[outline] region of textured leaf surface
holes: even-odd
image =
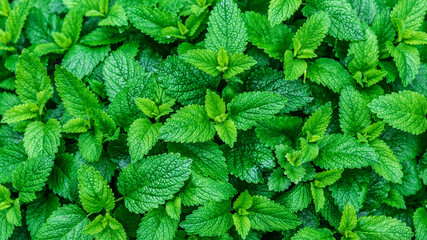
[[[372,164],[373,170],[383,177],[389,181],[396,183],[401,183],[403,175],[402,166],[391,149],[389,147],[383,140],[376,139],[369,143],[369,144],[375,151],[378,155],[378,162]]]
[[[357,90],[350,88],[344,88],[341,92],[339,103],[340,110],[339,119],[341,128],[344,133],[350,135],[355,136],[371,124],[371,118],[369,109],[367,106],[367,104],[361,94]]]
[[[141,223],[139,224],[139,228],[137,233],[137,237],[141,239],[153,239],[172,240],[178,227],[179,221],[173,219],[169,217],[164,207],[160,207],[155,209],[150,210],[142,219]]]
[[[351,76],[343,66],[338,62],[332,59],[326,58],[320,58],[316,59],[315,63],[309,63],[307,71],[307,76],[310,80],[327,87],[338,94],[341,89],[346,86],[355,86],[354,81]]]
[[[86,216],[86,213],[76,205],[64,205],[53,212],[51,215],[42,226],[37,233],[35,238],[38,239],[50,239],[48,238],[69,240],[76,239],[88,240],[92,239],[92,237],[82,233],[90,221]]]
[[[229,230],[233,224],[232,216],[230,212],[231,202],[228,200],[220,202],[211,202],[204,206],[203,206],[196,210],[194,210],[192,214],[188,215],[184,221],[179,225],[183,228],[189,233],[193,233],[202,236],[221,236]]]
[[[210,140],[214,137],[215,133],[215,126],[211,123],[209,118],[204,107],[199,105],[190,105],[180,109],[176,114],[175,114],[170,117],[162,128],[159,137],[167,141],[180,142],[204,142]]]
[[[273,117],[273,115],[279,112],[284,106],[287,100],[283,97],[277,94],[272,93],[268,92],[250,92],[246,93],[240,94],[234,98],[227,107],[229,112],[230,118],[236,125],[237,129],[246,130],[250,128],[259,120]]]
[[[93,168],[86,165],[82,165],[78,172],[79,176],[79,196],[83,206],[84,210],[89,213],[97,213],[101,211],[105,208],[107,210],[113,210],[115,205],[114,202],[114,195],[112,191],[109,187],[107,183],[103,178],[100,173]]]
[[[319,148],[319,155],[313,162],[318,166],[325,169],[344,168],[358,168],[365,167],[373,163],[377,162],[377,155],[373,149],[369,145],[358,142],[356,138],[350,136],[339,134],[327,134],[318,142]]]
[[[277,202],[284,205],[285,206],[293,212],[296,212],[304,209],[310,204],[312,200],[312,196],[310,190],[310,186],[307,184],[298,184],[293,187],[293,188],[281,195],[276,199]]]
[[[427,223],[426,221],[427,217],[427,213],[426,209],[421,207],[422,208],[419,208],[415,211],[413,219],[414,219],[415,233],[415,238],[416,240],[420,240],[426,238],[427,236]]]
[[[385,95],[373,100],[369,105],[370,109],[387,123],[396,128],[413,134],[421,134],[427,130],[427,99],[422,95],[416,92],[408,91],[402,91],[402,92]]]
[[[177,154],[162,154],[164,155],[151,156],[134,163],[129,164],[120,174],[118,180],[118,189],[125,197],[125,203],[127,208],[131,211],[137,213],[142,213],[165,203],[165,200],[171,199],[176,192],[184,185],[184,181],[187,180],[190,174],[190,166],[191,160],[186,158],[182,158]]]
[[[129,152],[131,156],[133,161],[137,161],[143,158],[155,144],[158,140],[158,136],[160,132],[162,125],[161,123],[157,123],[153,124],[147,119],[142,118],[137,120],[130,126],[129,131],[128,140]]]
[[[393,240],[412,239],[413,234],[410,228],[404,223],[394,218],[383,216],[369,216],[367,217],[362,217],[358,219],[358,224],[354,232],[358,235],[359,239],[363,240],[372,239],[384,239]]]
[[[43,224],[48,218],[52,213],[55,210],[60,206],[59,198],[51,193],[50,195],[41,198],[29,204],[27,208],[26,215],[26,221],[28,225],[28,229],[31,233],[32,236],[35,236],[38,231],[42,226]]]
[[[274,25],[278,24],[286,20],[294,14],[298,9],[302,2],[301,0],[272,0],[269,5],[268,14],[268,20],[272,23],[270,24]]]
[[[245,49],[247,42],[247,35],[244,20],[243,22],[243,17],[236,3],[231,0],[224,0],[219,2],[212,11],[210,16],[207,30],[208,32],[205,40],[206,48],[216,52],[222,47],[226,50],[228,54],[242,53]]]
[[[293,40],[294,50],[312,50],[312,51],[316,50],[323,40],[327,33],[330,25],[330,21],[328,16],[325,12],[321,12],[315,14],[309,18],[304,24],[295,34]],[[300,47],[297,49],[297,45]]]
[[[58,151],[58,147],[60,143],[60,139],[61,135],[60,131],[61,127],[59,122],[55,119],[51,119],[45,124],[38,121],[29,124],[26,128],[23,141],[26,152],[29,157],[38,157],[40,154],[45,153],[49,155],[53,155]]]
[[[391,46],[387,46],[390,52],[393,57],[397,67],[399,71],[399,75],[403,82],[404,86],[406,86],[412,83],[418,73],[420,66],[420,58],[418,50],[413,46],[408,45],[403,42],[396,47]]]
[[[311,227],[305,227],[297,232],[291,239],[292,240],[334,240],[333,233],[328,229],[322,228],[318,229],[314,229]]]
[[[24,148],[22,144],[11,144],[0,148],[0,168],[4,170],[0,172],[0,183],[12,182],[12,174],[16,168],[23,164],[27,159],[27,156],[25,152]]]

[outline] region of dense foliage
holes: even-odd
[[[427,240],[427,98],[427,0],[79,0],[0,0],[0,119],[0,240],[14,239],[109,240],[135,239],[148,240],[200,240],[259,239],[310,240],[321,239],[398,240]]]

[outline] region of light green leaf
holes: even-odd
[[[292,42],[293,33],[292,30],[285,25],[281,24],[277,24],[272,27],[266,16],[256,12],[246,11],[245,14],[245,20],[247,31],[249,41],[259,48],[262,49],[271,57],[282,61],[286,50],[288,50]],[[282,9],[285,11],[288,9]]]
[[[179,220],[180,219],[182,203],[181,205],[181,198],[179,197],[174,197],[174,198],[170,200],[166,203],[165,208],[167,215],[171,218],[175,220]]]
[[[251,207],[253,203],[253,199],[250,195],[248,191],[249,190],[245,190],[244,192],[240,194],[238,198],[234,201],[233,206],[233,207],[235,210],[242,209],[247,210]]]
[[[274,170],[273,171],[268,180],[268,188],[270,191],[281,192],[282,192],[288,189],[291,185],[292,184],[288,177],[285,176],[284,171],[282,168],[278,168]]]
[[[169,118],[167,119],[165,124],[162,128],[160,134],[160,138],[166,141],[181,142],[204,142],[210,140],[214,137],[215,133],[215,129],[214,125],[210,121],[205,109],[203,106],[195,105],[190,105],[185,107],[184,107],[179,110]]]
[[[339,116],[340,126],[344,134],[355,136],[360,133],[371,124],[371,118],[369,109],[365,100],[362,95],[359,91],[351,87],[346,87],[341,90],[339,101]]]
[[[233,220],[230,211],[231,202],[227,199],[226,201],[218,202],[213,201],[193,211],[193,213],[187,216],[185,220],[181,222],[180,226],[185,229],[186,232],[200,235],[201,236],[220,236],[224,234],[231,228],[233,224]]]
[[[116,3],[110,9],[107,16],[99,22],[98,26],[114,26],[119,27],[128,25],[128,19],[125,11],[121,5]]]
[[[36,56],[25,49],[22,52],[18,60],[17,72],[16,81],[16,91],[19,97],[23,103],[37,103],[37,94],[43,90],[48,89],[53,90],[50,79],[47,74],[46,68]]]
[[[221,140],[228,145],[228,146],[233,147],[235,142],[237,141],[237,129],[233,121],[229,120],[227,120],[221,123],[217,123],[215,126],[216,131]]]
[[[5,29],[8,34],[10,34],[10,38],[13,43],[17,43],[18,40],[20,36],[21,31],[27,18],[30,8],[30,0],[23,0],[19,2],[18,2],[10,13],[6,21],[5,25]]]
[[[319,212],[324,206],[326,201],[324,193],[324,189],[322,188],[315,187],[313,183],[310,183],[310,188],[312,195],[313,199],[313,203],[315,207],[316,212]]]
[[[378,156],[378,162],[372,164],[372,169],[381,176],[390,181],[394,183],[401,183],[402,181],[403,174],[402,170],[402,166],[388,145],[383,141],[379,139],[376,139],[369,143],[369,144],[375,151]]]
[[[249,213],[248,217],[249,217],[251,223],[251,227],[254,229],[264,231],[281,231],[291,229],[295,229],[302,222],[297,218],[298,217],[285,207],[265,197],[261,196],[253,196],[253,203],[251,207],[247,210]]]
[[[164,207],[160,206],[162,207],[152,209],[143,217],[141,223],[139,224],[139,228],[137,232],[137,237],[140,239],[153,239],[170,240],[174,239],[175,233],[178,227],[179,221],[173,219],[169,217]]]
[[[417,135],[427,131],[427,99],[419,93],[410,91],[402,91],[397,93],[395,92],[385,95],[373,100],[368,106],[378,117],[382,118],[385,122],[398,129]]]
[[[406,37],[404,41],[406,44],[417,45],[427,45],[427,34],[426,32],[416,31],[411,31],[409,36],[407,38]]]
[[[295,51],[297,58],[301,53],[301,51],[308,50],[314,51],[318,48],[326,35],[328,31],[329,27],[331,23],[327,14],[323,12],[319,12],[308,18],[306,22],[302,25],[295,34],[293,41],[294,53]]]
[[[250,129],[258,120],[266,119],[271,118],[281,110],[284,106],[287,100],[283,97],[278,94],[276,94],[269,92],[248,92],[240,94],[233,98],[230,103],[227,107],[230,118],[236,125],[237,129],[244,130]]]
[[[162,154],[164,155],[151,156],[137,162],[129,164],[120,174],[118,180],[118,191],[124,195],[126,207],[131,211],[137,213],[142,213],[165,203],[165,201],[171,199],[180,189],[184,185],[184,181],[187,180],[190,174],[190,167],[191,159],[183,158],[176,154]]]
[[[103,178],[100,173],[93,168],[83,164],[80,168],[78,172],[79,188],[79,196],[84,210],[89,213],[98,213],[104,209],[109,210],[113,210],[115,205],[114,202],[114,195],[112,191],[109,187],[107,183]]]
[[[64,105],[69,113],[76,117],[82,118],[86,118],[89,110],[92,108],[98,108],[98,100],[96,96],[87,88],[83,82],[69,72],[64,68],[56,65],[55,74],[55,80],[59,94],[64,103]]]
[[[30,119],[32,119],[38,116],[39,108],[37,104],[33,103],[25,103],[27,104],[23,104],[15,106],[10,109],[3,115],[2,122],[5,123],[9,124],[19,122]]]
[[[217,4],[211,12],[209,19],[205,43],[207,49],[218,52],[222,46],[226,51],[230,55],[244,52],[247,42],[247,35],[244,21],[237,4],[230,0],[223,0]]]
[[[66,123],[62,126],[62,131],[68,133],[83,133],[88,131],[89,129],[89,121],[85,119],[79,118],[75,118],[77,119],[71,119]]]
[[[80,153],[83,157],[85,159],[90,162],[94,162],[98,160],[102,152],[103,145],[102,144],[102,140],[103,136],[101,132],[97,131],[89,131],[91,132],[81,133],[78,139],[78,144]]]
[[[343,173],[344,169],[331,169],[333,170],[329,170],[321,172],[317,172],[316,175],[314,182],[314,186],[322,188],[333,184],[341,178],[341,174]]]
[[[99,215],[93,220],[88,224],[84,230],[84,233],[88,235],[94,235],[96,240],[110,240],[108,239],[124,240],[128,239],[124,228],[122,224],[114,218],[107,212],[105,216]]]
[[[217,53],[213,51],[205,49],[194,49],[196,50],[191,50],[186,52],[186,54],[182,57],[186,60],[185,61],[191,64],[201,70],[212,76],[217,76],[220,72],[217,68],[219,65],[217,58]]]
[[[251,223],[249,217],[246,215],[242,215],[242,216],[237,213],[234,213],[232,216],[234,224],[235,227],[238,233],[241,237],[241,238],[245,239],[248,235],[251,228]]]
[[[368,216],[359,218],[357,226],[354,231],[356,233],[360,240],[369,240],[373,239],[384,240],[409,240],[412,238],[413,234],[410,227],[409,227],[404,223],[397,219],[385,216]]]
[[[162,125],[161,123],[157,123],[153,124],[147,119],[142,118],[135,121],[130,127],[128,133],[128,140],[129,152],[131,156],[133,163],[143,158],[143,156],[147,154],[156,143],[158,140],[158,138]]]
[[[284,59],[284,72],[286,80],[295,80],[302,76],[305,72],[307,69],[307,63],[305,60],[299,59],[294,59],[294,55],[291,51],[287,50],[285,54]]]
[[[21,202],[27,203],[33,201],[36,197],[35,193],[42,190],[49,176],[53,166],[54,162],[54,157],[44,154],[40,154],[36,157],[30,158],[25,162],[16,168],[12,175],[12,183],[14,187],[19,191],[19,198]]]
[[[60,143],[61,132],[61,127],[59,122],[55,119],[51,119],[45,124],[42,122],[36,121],[29,124],[28,125],[25,131],[24,138],[23,138],[25,150],[30,158],[39,156],[39,154],[44,153],[51,155],[55,154],[58,150],[58,147]]]
[[[225,158],[222,152],[217,144],[213,142],[208,142],[204,143],[190,143],[184,144],[172,143],[168,143],[168,148],[169,152],[180,153],[184,157],[192,159],[192,169],[197,172],[215,179],[219,179],[223,181],[227,181],[229,172],[228,171]]]
[[[348,56],[352,57],[352,58],[348,65],[348,69],[354,74],[359,71],[363,73],[364,72],[370,69],[375,68],[378,64],[379,53],[378,44],[377,38],[373,31],[369,30],[366,30],[366,39],[358,41],[351,42],[349,45]]]
[[[317,158],[313,161],[318,167],[325,169],[359,168],[368,166],[376,162],[378,162],[377,155],[374,150],[368,144],[364,143],[359,143],[356,138],[350,136],[339,134],[327,134],[318,142],[319,150],[319,154]]]
[[[226,108],[224,101],[221,98],[218,94],[208,89],[207,92],[205,99],[205,105],[208,116],[212,119],[214,119],[222,114],[225,114]]]
[[[356,212],[354,208],[349,201],[344,208],[341,219],[339,228],[338,229],[342,234],[347,236],[348,232],[352,231],[356,226],[357,224],[357,217]]]
[[[307,134],[307,140],[310,142],[315,142],[323,137],[324,134],[330,122],[332,115],[332,110],[331,103],[329,102],[322,106],[311,115],[304,124],[302,128],[302,132],[303,134]]]
[[[269,5],[268,12],[268,19],[271,23],[273,25],[279,24],[284,21],[288,19],[297,11],[300,6],[302,2],[302,0],[272,0]]]
[[[80,7],[74,7],[76,8],[71,8],[67,13],[64,19],[62,27],[62,33],[69,39],[70,39],[73,44],[77,43],[79,39],[83,21],[83,12],[78,8]]]
[[[355,86],[354,81],[351,76],[345,68],[337,61],[333,59],[327,58],[318,58],[315,62],[308,65],[307,74],[307,78],[317,83],[327,87],[336,93],[339,93],[342,88],[346,86]]]
[[[241,73],[245,71],[245,70],[249,70],[251,66],[255,65],[257,63],[253,58],[253,57],[242,54],[234,54],[229,56],[229,61],[228,68],[225,72],[224,70],[223,78],[228,79],[230,79],[236,75]]]
[[[334,37],[340,40],[348,40],[355,41],[363,39],[365,37],[361,21],[360,20],[350,4],[344,0],[309,0],[306,5],[312,7],[316,11],[323,11],[327,13],[331,21],[331,25],[329,29],[329,34]]]
[[[416,47],[408,45],[404,43],[400,43],[396,48],[391,44],[387,44],[387,48],[393,57],[399,72],[399,75],[402,80],[403,86],[407,86],[412,83],[419,71],[420,65],[420,56],[419,52]]]
[[[296,185],[291,189],[278,197],[276,200],[278,203],[282,204],[292,211],[292,212],[296,212],[304,209],[310,204],[312,200],[312,196],[310,188],[310,185],[306,183],[302,183]]]
[[[416,30],[420,27],[423,22],[427,8],[427,2],[420,0],[405,0],[397,2],[391,13],[391,18],[394,25],[397,29],[398,21],[402,21],[404,27],[401,34],[405,33],[409,30]]]
[[[313,228],[308,226],[299,230],[291,239],[292,240],[335,240],[334,236],[333,238],[333,233],[328,229],[324,228],[314,229]]]

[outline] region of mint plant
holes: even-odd
[[[426,0],[146,0],[0,0],[0,240],[16,239],[111,240],[184,240],[278,239],[291,240],[337,239],[360,240],[427,240],[427,43]]]

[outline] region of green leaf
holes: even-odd
[[[362,95],[359,91],[350,87],[345,87],[341,92],[339,102],[339,116],[340,126],[344,134],[355,136],[360,133],[371,124],[371,118],[369,109]]]
[[[406,209],[406,204],[403,196],[395,189],[390,189],[390,191],[388,193],[387,199],[386,197],[383,201],[383,202],[388,205],[398,209]]]
[[[297,111],[308,103],[312,101],[311,94],[307,84],[303,84],[303,80],[289,81],[284,78],[283,73],[271,68],[263,67],[263,68],[254,70],[249,77],[248,86],[251,91],[269,91],[275,93],[280,94],[288,99],[284,107],[280,112],[286,112]]]
[[[110,55],[105,61],[103,67],[103,74],[105,81],[106,93],[111,103],[115,99],[116,95],[122,90],[131,79],[141,79],[146,78],[143,67],[139,64],[128,54],[122,51],[113,51]]]
[[[339,228],[338,229],[342,234],[347,236],[348,232],[352,231],[356,226],[357,224],[357,217],[356,212],[354,208],[349,201],[344,208],[341,219]]]
[[[324,189],[322,188],[315,187],[313,183],[310,183],[310,188],[312,195],[313,199],[313,203],[315,206],[316,213],[317,212],[319,212],[324,206],[326,201],[324,193]]]
[[[253,202],[252,206],[248,209],[250,222],[253,229],[264,231],[279,231],[291,229],[295,229],[302,222],[297,218],[298,217],[285,207],[265,197],[261,196],[253,196]]]
[[[21,31],[27,18],[30,8],[30,1],[28,0],[23,0],[16,4],[15,6],[11,12],[10,13],[6,21],[5,25],[5,29],[8,34],[10,34],[10,38],[13,43],[17,43],[18,40],[20,36]]]
[[[401,34],[405,33],[409,30],[416,30],[420,27],[423,22],[424,17],[427,10],[427,2],[420,0],[406,0],[402,1],[399,1],[394,7],[391,13],[391,18],[394,25],[397,29],[398,21],[402,21],[404,27]]]
[[[232,227],[233,223],[232,216],[230,212],[230,207],[231,203],[228,199],[227,201],[217,202],[213,201],[193,211],[192,214],[188,215],[184,221],[180,225],[187,233],[197,234],[201,236],[220,236],[224,234]]]
[[[180,153],[184,157],[192,159],[192,169],[198,173],[217,179],[224,181],[228,181],[228,174],[229,174],[226,163],[226,160],[222,152],[217,144],[213,142],[208,142],[204,143],[190,143],[184,144],[172,143],[168,143],[168,148],[169,152]]]
[[[160,43],[165,43],[165,44],[174,42],[177,39],[176,36],[170,36],[163,34],[162,30],[171,27],[177,27],[178,21],[180,21],[177,15],[173,13],[156,8],[146,7],[141,4],[131,5],[128,9],[127,7],[127,12],[129,20],[134,26],[136,28],[142,32],[152,37]]]
[[[390,42],[394,41],[396,35],[396,31],[392,24],[390,17],[390,11],[387,9],[382,9],[376,16],[372,24],[372,29],[377,37],[379,50],[380,50],[380,55],[382,56],[388,52],[386,48],[386,42]]]
[[[206,111],[208,115],[211,119],[215,119],[216,117],[222,115],[220,114],[225,114],[226,108],[224,101],[221,98],[218,94],[208,89],[207,92],[205,99],[205,103]]]
[[[98,100],[96,96],[86,87],[84,83],[64,68],[56,65],[55,74],[55,80],[59,95],[63,101],[66,108],[69,113],[76,117],[82,118],[86,118],[88,111],[92,108],[98,108]]]
[[[403,173],[404,175],[402,179],[402,184],[392,184],[392,188],[396,189],[402,196],[409,196],[414,195],[422,188],[422,184],[420,180],[417,168],[415,159],[407,159],[401,162],[403,167]]]
[[[137,106],[147,117],[151,118],[155,117],[158,113],[159,110],[155,102],[149,99],[145,98],[135,98],[135,102]]]
[[[416,92],[408,91],[401,91],[401,92],[385,95],[375,99],[368,105],[372,112],[373,112],[385,122],[398,129],[417,135],[427,131],[427,99],[422,95]]]
[[[89,46],[100,46],[112,44],[120,42],[125,40],[126,39],[126,35],[125,34],[121,34],[118,28],[110,27],[99,27],[94,30],[81,38],[80,43]]]
[[[339,181],[329,187],[329,190],[331,190],[333,199],[335,203],[338,207],[341,213],[344,209],[345,205],[349,202],[354,206],[355,210],[358,211],[362,208],[368,190],[369,182],[369,177],[370,173],[362,170],[346,170]],[[329,200],[332,201],[332,199]]]
[[[120,174],[118,180],[118,189],[124,196],[126,207],[131,211],[137,213],[142,213],[165,203],[165,201],[172,198],[174,194],[178,192],[180,188],[184,185],[184,181],[187,180],[190,174],[190,166],[191,160],[186,158],[182,158],[177,154],[162,154],[164,155],[151,156],[137,162],[129,164]]]
[[[44,153],[51,155],[55,154],[58,150],[58,147],[60,143],[61,132],[61,127],[59,122],[55,119],[51,119],[45,124],[42,122],[36,121],[29,124],[28,125],[25,131],[24,138],[23,138],[25,150],[30,158],[39,156],[39,154]]]
[[[292,212],[296,212],[304,209],[310,204],[312,200],[312,196],[310,188],[310,185],[306,183],[302,183],[296,185],[291,189],[283,194],[279,195],[279,196],[276,200],[278,203],[282,204],[292,211]]]
[[[295,80],[302,76],[306,71],[307,69],[307,63],[305,60],[299,59],[294,59],[294,55],[291,51],[287,50],[285,54],[284,59],[284,69],[285,79],[288,80]]]
[[[247,35],[245,25],[242,14],[238,7],[238,5],[231,0],[223,0],[217,4],[211,12],[209,19],[205,43],[207,49],[218,52],[222,46],[226,51],[230,55],[238,53],[242,53],[245,49],[247,42]]]
[[[143,158],[143,156],[147,154],[156,143],[158,140],[158,138],[162,125],[161,123],[157,123],[153,124],[147,119],[142,118],[135,121],[130,127],[128,133],[128,140],[129,152],[133,161],[137,161]]]
[[[401,183],[402,181],[403,174],[402,170],[402,166],[388,145],[383,141],[379,139],[376,139],[369,143],[369,144],[375,151],[378,156],[378,162],[372,164],[372,169],[381,176],[390,181],[394,183]]]
[[[158,80],[162,87],[169,96],[175,98],[180,103],[184,105],[195,104],[204,104],[207,89],[216,89],[219,83],[220,78],[215,78],[198,69],[187,63],[182,59],[178,57],[170,57],[162,62],[158,68],[157,74]]]
[[[290,239],[293,240],[335,240],[334,236],[333,238],[333,233],[328,229],[324,228],[314,229],[311,227],[306,227],[301,229]]]
[[[25,103],[27,104],[23,104],[15,106],[10,109],[3,115],[2,122],[5,123],[9,124],[19,122],[37,117],[38,115],[39,108],[37,104],[31,103]]]
[[[55,210],[60,206],[59,198],[53,194],[49,194],[49,195],[36,200],[36,201],[29,204],[27,208],[26,215],[26,222],[28,226],[28,230],[31,232],[31,236],[35,236],[44,223],[52,213]]]
[[[137,236],[140,239],[155,239],[170,240],[174,239],[175,233],[178,227],[179,221],[173,219],[169,217],[164,207],[158,207],[160,208],[151,209],[148,213],[144,215],[138,229]]]
[[[3,240],[8,240],[13,233],[13,232],[15,228],[14,224],[10,223],[7,218],[7,210],[0,210],[0,229],[2,233],[2,235],[0,235],[0,239]]]
[[[180,219],[181,211],[181,198],[179,197],[174,197],[174,198],[168,201],[165,206],[166,212],[169,217],[175,220],[179,220]]]
[[[426,238],[427,236],[427,221],[426,223],[427,216],[427,212],[425,208],[421,207],[415,211],[413,218],[415,229],[415,238],[416,240],[420,240]]]
[[[18,96],[14,94],[7,92],[4,92],[0,93],[0,114],[3,115],[7,112],[6,111],[17,105],[21,104],[21,102]]]
[[[109,210],[113,210],[115,205],[114,202],[114,195],[112,191],[109,187],[107,183],[103,178],[100,173],[93,168],[83,164],[80,168],[78,172],[79,188],[79,196],[84,210],[89,213],[98,213],[104,209]]]
[[[210,140],[214,137],[215,133],[215,127],[210,121],[205,109],[203,106],[195,105],[189,105],[178,110],[176,114],[167,119],[165,124],[162,128],[160,134],[160,138],[166,141],[181,142],[204,142]]]
[[[344,0],[307,0],[307,6],[312,7],[316,12],[323,11],[327,13],[330,19],[331,23],[329,30],[329,34],[334,37],[340,40],[348,40],[355,41],[363,39],[365,36],[361,22],[350,4]]]
[[[237,130],[235,125],[233,121],[229,120],[227,120],[221,123],[217,123],[215,126],[215,128],[221,140],[223,140],[228,146],[233,147],[235,142],[237,141]]]
[[[296,56],[299,56],[301,52],[299,51],[309,50],[313,51],[317,49],[320,45],[327,33],[331,23],[327,14],[323,12],[319,12],[308,18],[306,22],[302,25],[295,34],[293,41],[294,51],[296,54]]]
[[[252,183],[262,183],[264,180],[262,176],[262,171],[268,169],[272,169],[275,164],[273,155],[272,150],[260,142],[258,138],[252,132],[246,132],[239,135],[239,141],[237,142],[232,150],[228,147],[224,147],[223,151],[224,155],[227,160],[227,164],[229,169],[231,173],[242,180]]]
[[[418,73],[420,66],[420,56],[419,52],[416,47],[408,45],[404,43],[400,43],[396,48],[391,44],[387,44],[387,47],[396,64],[401,79],[404,86],[407,86],[412,83]]]
[[[186,206],[204,205],[212,201],[216,201],[218,202],[232,198],[237,192],[231,184],[220,180],[215,180],[196,173],[192,173],[189,180],[181,190],[179,195],[182,200],[182,204]]]
[[[274,170],[273,171],[268,180],[268,188],[270,191],[281,192],[285,191],[286,190],[291,186],[291,182],[288,177],[285,176],[284,171],[282,168],[278,168]]]
[[[65,16],[62,27],[62,32],[65,36],[66,38],[70,39],[73,44],[77,43],[79,39],[83,21],[83,12],[78,8],[80,7],[76,7],[69,10]]]
[[[67,52],[62,60],[61,65],[77,78],[82,79],[92,73],[97,65],[105,59],[110,51],[110,46],[94,47],[89,47],[82,45],[77,44],[71,47]]]
[[[307,120],[304,124],[302,128],[302,132],[303,134],[307,134],[307,140],[310,142],[314,142],[322,138],[330,122],[333,113],[330,101],[315,111]]]
[[[337,61],[333,59],[327,58],[318,58],[315,62],[308,65],[307,74],[307,78],[316,83],[327,87],[336,93],[339,93],[342,88],[346,86],[355,86],[354,81],[351,76],[345,68]]]
[[[419,31],[412,31],[408,37],[407,38],[406,37],[404,41],[406,44],[417,45],[427,45],[427,33]]]
[[[189,63],[208,74],[214,77],[217,76],[220,72],[217,68],[219,65],[217,58],[217,53],[213,51],[205,49],[194,49],[196,50],[191,50],[186,52],[186,54],[182,57],[186,60],[185,61]]]
[[[62,126],[62,131],[68,133],[83,133],[88,131],[89,129],[89,121],[85,119],[79,118],[75,118],[77,119],[71,119],[66,123]]]
[[[232,216],[234,224],[238,233],[241,237],[241,238],[245,239],[248,235],[251,228],[251,223],[249,217],[245,215],[242,216],[237,213],[234,213]]]
[[[344,170],[342,169],[331,169],[333,170],[329,170],[321,172],[316,173],[316,176],[314,182],[314,186],[322,188],[333,184],[341,178],[341,174],[342,174]]]
[[[11,144],[1,147],[0,149],[0,169],[3,169],[3,171],[0,171],[0,183],[12,182],[12,174],[16,168],[17,168],[21,165],[27,160],[27,156],[25,152],[24,148],[22,144]]]
[[[269,92],[249,92],[240,94],[233,98],[227,108],[229,115],[230,119],[236,124],[237,129],[244,130],[250,129],[256,122],[256,121],[264,119],[271,118],[281,110],[284,106],[287,100],[283,97],[278,94],[276,94]]]
[[[33,201],[36,197],[35,193],[42,190],[51,172],[54,163],[53,156],[45,155],[46,154],[41,154],[36,157],[32,157],[16,168],[12,175],[12,183],[14,187],[19,191],[19,198],[21,202],[27,203]]]
[[[350,136],[339,134],[327,134],[318,142],[319,150],[319,154],[317,158],[313,161],[318,167],[325,169],[357,168],[366,167],[374,163],[378,162],[377,155],[374,150],[368,144],[364,143],[359,143],[356,138]]]
[[[50,79],[47,74],[46,68],[36,56],[27,50],[23,50],[18,60],[18,64],[16,74],[16,91],[19,97],[23,103],[37,103],[37,94],[42,91],[46,89],[53,91]]]
[[[230,79],[236,75],[242,73],[246,70],[249,70],[251,66],[255,65],[257,63],[253,58],[253,57],[242,54],[232,54],[231,56],[230,54],[228,68],[225,72],[224,70],[223,78],[228,79]]]
[[[268,19],[271,23],[273,25],[279,24],[284,21],[285,21],[291,17],[299,8],[302,2],[302,0],[272,0],[269,5],[268,12]]]
[[[238,198],[234,201],[233,206],[233,207],[235,210],[242,209],[247,210],[251,207],[253,203],[253,199],[252,197],[246,189],[244,192],[240,194]]]
[[[379,53],[377,37],[375,35],[372,30],[367,30],[365,36],[366,34],[366,39],[359,41],[354,41],[349,44],[348,56],[353,57],[349,63],[348,68],[353,74],[357,73],[359,71],[363,73],[364,72],[370,69],[375,68],[378,64]]]
[[[101,132],[97,131],[94,132],[92,131],[84,133],[83,133],[79,135],[78,142],[79,150],[84,159],[85,159],[90,162],[94,162],[98,160],[102,152],[103,145],[102,144],[102,140],[103,136]]]
[[[128,238],[122,224],[114,218],[107,212],[105,216],[99,215],[91,222],[88,224],[84,230],[84,233],[89,235],[94,235],[96,239],[102,240],[115,239],[120,240],[124,240],[128,239]]]
[[[125,11],[121,5],[119,4],[114,4],[110,9],[106,18],[102,19],[99,23],[99,26],[115,26],[119,27],[122,26],[127,26],[128,24],[128,19]]]
[[[385,216],[368,216],[359,218],[357,226],[354,231],[356,233],[360,240],[376,239],[383,240],[408,240],[412,238],[413,234],[410,228],[404,223],[394,218],[389,217]]]

